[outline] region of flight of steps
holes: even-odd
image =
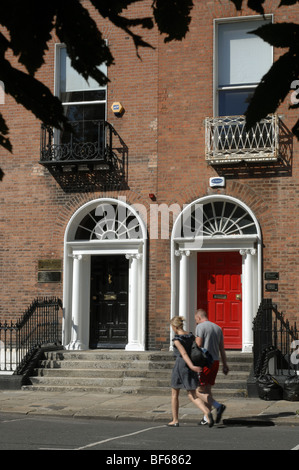
[[[45,352],[29,381],[30,385],[25,385],[21,388],[26,390],[63,391],[86,391],[110,393],[147,394],[156,395],[170,392],[170,381],[172,368],[174,364],[174,359],[171,352],[158,351],[134,352],[115,350],[68,351],[62,350]],[[246,384],[252,364],[252,354],[228,351],[227,353],[230,372],[228,376],[224,376],[220,367],[215,387],[216,397],[247,396]]]

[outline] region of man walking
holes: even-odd
[[[223,373],[226,375],[229,371],[224,346],[223,333],[221,328],[214,323],[209,321],[206,312],[200,308],[195,314],[196,328],[195,332],[196,336],[196,342],[199,347],[207,349],[213,358],[213,364],[209,367],[204,367],[199,376],[199,386],[197,390],[197,394],[210,410],[214,407],[216,408],[216,423],[220,422],[223,413],[226,407],[222,404],[217,402],[212,395],[212,387],[215,383],[215,382],[219,367],[219,351],[223,366]],[[201,424],[208,424],[203,417]]]

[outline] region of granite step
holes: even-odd
[[[174,363],[173,352],[161,351],[132,352],[112,350],[91,350],[89,351],[47,351],[29,381],[28,385],[22,387],[27,390],[62,391],[87,391],[109,393],[150,394],[154,395],[170,393],[170,385],[171,373]],[[246,396],[247,379],[252,365],[252,355],[229,351],[227,353],[230,372],[228,376],[224,375],[220,369],[215,386],[215,394],[223,396]]]

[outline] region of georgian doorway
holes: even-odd
[[[186,328],[195,331],[194,314],[197,308],[206,308],[213,319],[223,327],[226,338],[226,347],[230,349],[240,349],[245,352],[251,352],[253,343],[252,330],[252,322],[261,301],[262,293],[262,238],[259,224],[254,214],[248,206],[238,199],[225,195],[214,195],[201,198],[185,206],[183,210],[174,223],[171,242],[171,316],[181,315],[186,318]],[[217,269],[217,259],[223,265]]]
[[[105,347],[110,348],[124,348],[131,351],[145,351],[146,321],[146,266],[147,234],[145,225],[137,210],[123,199],[104,198],[90,201],[77,210],[70,220],[65,233],[64,266],[64,301],[63,344],[69,350]]]

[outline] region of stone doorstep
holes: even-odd
[[[159,393],[169,393],[171,373],[174,362],[172,353],[166,352],[132,352],[112,350],[66,351],[45,351],[45,359],[40,361],[40,367],[35,370],[35,376],[30,378],[32,385],[24,386],[26,390],[84,390],[110,393],[141,394],[151,393],[155,396]],[[223,396],[246,396],[246,384],[252,362],[252,354],[236,353],[229,351],[227,355],[231,370],[229,376],[225,376],[220,369],[215,387]]]

